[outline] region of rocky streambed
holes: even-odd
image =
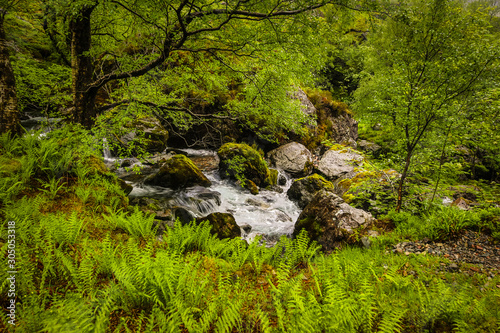
[[[185,223],[207,219],[211,221],[223,218],[222,224],[239,226],[239,233],[230,234],[229,237],[241,236],[245,239],[251,239],[260,234],[268,244],[273,244],[283,235],[291,236],[305,229],[326,250],[331,250],[359,228],[367,229],[374,220],[371,214],[348,205],[336,192],[332,181],[351,178],[359,173],[353,169],[362,162],[362,157],[353,151],[326,151],[316,164],[315,157],[305,146],[298,143],[290,143],[269,152],[266,160],[254,149],[247,145],[230,143],[222,146],[218,151],[167,148],[165,152],[157,154],[144,163],[131,159],[120,160],[114,159],[106,152],[105,161],[114,166],[119,165],[116,171],[119,177],[133,187],[129,195],[131,204],[139,206],[141,210],[153,213],[161,223],[160,229],[173,224],[176,218]],[[135,166],[140,168],[140,173],[126,170]],[[327,233],[329,237],[319,237]]]
[[[464,230],[460,234],[449,240],[437,242],[433,242],[428,239],[410,242],[402,242],[397,244],[393,247],[392,252],[408,255],[414,254],[419,255],[426,255],[441,256],[450,260],[450,265],[443,264],[443,269],[452,272],[456,272],[463,271],[472,274],[475,272],[482,272],[491,275],[497,275],[500,271],[500,245],[491,240],[491,238],[480,232],[468,230]],[[478,265],[475,267],[467,267],[463,264],[469,264]]]

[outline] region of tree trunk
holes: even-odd
[[[93,77],[93,64],[92,59],[89,53],[91,46],[91,15],[96,5],[83,8],[78,15],[73,18],[70,25],[71,35],[71,56],[72,78],[72,84],[73,104],[72,113],[73,121],[81,124],[88,128],[94,124],[96,113],[95,101],[98,88],[92,88],[91,85]]]
[[[13,70],[10,63],[9,54],[5,33],[3,25],[5,14],[4,8],[0,8],[0,133],[4,133],[9,131],[13,134],[19,134],[21,130],[19,120],[19,116],[15,84],[15,78]]]
[[[412,153],[413,149],[407,151],[404,170],[403,170],[399,184],[398,189],[398,196],[397,201],[396,212],[400,212],[402,206],[403,196],[403,190],[405,179],[406,179],[411,160]]]

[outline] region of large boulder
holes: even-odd
[[[268,153],[268,157],[272,165],[293,175],[298,176],[307,176],[312,170],[313,166],[311,153],[304,145],[295,142],[291,142],[273,150]]]
[[[396,198],[395,189],[401,175],[394,170],[390,169],[386,170],[371,171],[365,170],[358,170],[353,178],[346,178],[337,180],[335,186],[335,193],[343,198],[346,202],[355,207],[371,213],[376,217],[387,214],[394,205]]]
[[[196,222],[200,223],[203,221],[208,221],[212,227],[211,231],[213,234],[217,234],[219,238],[232,238],[241,237],[241,229],[236,223],[235,219],[231,214],[227,213],[222,213],[216,212],[202,218],[198,218]]]
[[[317,241],[322,247],[324,251],[330,251],[339,246],[342,241],[346,241],[358,228],[369,226],[374,220],[371,214],[351,206],[346,203],[338,196],[328,191],[322,190],[317,193],[313,199],[305,208],[300,215],[296,223],[293,234],[296,237],[302,229],[305,229],[311,239]]]
[[[222,177],[229,177],[237,180],[241,182],[255,194],[259,192],[257,187],[268,187],[276,184],[277,180],[277,172],[272,173],[260,153],[256,150],[246,144],[226,143],[217,152],[220,158],[219,169]]]
[[[145,179],[145,184],[177,189],[198,185],[206,187],[210,186],[211,182],[207,178],[193,163],[190,159],[183,155],[175,155],[165,162],[157,173]]]
[[[354,176],[355,167],[362,164],[363,158],[361,155],[350,149],[343,149],[341,150],[331,149],[324,153],[319,162],[317,169],[330,180],[336,180],[340,178],[350,174]]]
[[[358,138],[358,124],[356,120],[348,113],[344,113],[335,117],[328,117],[328,120],[331,124],[331,136],[334,142],[336,142],[354,147],[357,147],[356,141]]]
[[[151,117],[145,118],[138,118],[127,124],[124,127],[131,130],[129,132],[120,137],[120,144],[126,151],[130,151],[134,155],[140,152],[135,146],[150,153],[155,153],[164,151],[167,146],[167,141],[169,137],[169,132],[163,127],[158,119]],[[135,147],[131,147],[132,144]]]
[[[316,116],[317,109],[309,99],[307,95],[303,90],[299,88],[295,93],[294,92],[293,98],[299,100],[301,105],[301,107],[304,113],[309,116]]]
[[[294,181],[287,192],[287,195],[290,200],[295,201],[300,208],[304,208],[312,201],[314,197],[317,192],[323,189],[332,192],[334,191],[334,185],[330,182],[326,180],[321,176],[317,174],[311,175]]]

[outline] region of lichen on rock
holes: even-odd
[[[354,232],[359,228],[364,228],[369,226],[374,220],[371,214],[351,206],[346,203],[338,196],[326,190],[321,190],[315,194],[313,199],[305,208],[300,215],[296,223],[293,234],[296,237],[302,229],[305,229],[311,239],[317,241],[322,247],[324,251],[330,251],[339,246],[343,241],[347,241]]]

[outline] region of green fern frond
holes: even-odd
[[[391,333],[400,332],[402,327],[401,326],[401,322],[403,318],[408,310],[404,308],[396,308],[391,311],[387,313],[384,313],[381,321],[378,327],[380,333]]]

